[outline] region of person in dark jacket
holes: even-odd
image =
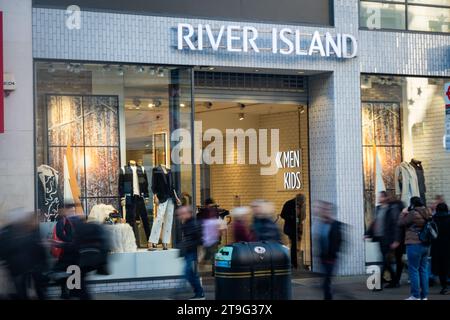
[[[442,289],[441,288],[440,294],[444,295],[448,294],[447,283],[447,278],[450,272],[450,216],[447,204],[445,203],[439,203],[436,208],[436,212],[432,219],[436,223],[438,231],[438,237],[432,241],[431,250],[431,261],[433,274],[438,275]]]
[[[265,200],[257,200],[252,203],[253,217],[252,228],[251,226],[252,234],[252,241],[274,241],[281,242],[281,236],[279,230],[277,226],[273,220],[274,212],[274,208],[273,204]]]
[[[189,206],[183,206],[177,209],[177,215],[180,221],[180,240],[178,243],[178,248],[182,257],[184,257],[185,263],[184,274],[186,279],[194,289],[194,296],[189,300],[204,300],[205,298],[204,291],[201,285],[199,276],[196,269],[197,263],[197,251],[202,242],[202,232],[201,225],[196,220],[193,215],[193,209]]]
[[[48,264],[44,246],[40,234],[39,227],[35,218],[32,214],[21,209],[16,209],[11,212],[13,220],[0,230],[0,262],[3,262],[8,270],[15,288],[15,292],[12,296],[13,299],[27,300],[31,297],[28,294],[29,284],[33,282],[36,294],[38,299],[42,300],[46,299],[46,288],[48,280],[45,274],[48,270]]]
[[[283,231],[289,238],[291,245],[291,264],[293,268],[297,269],[298,265],[297,252],[298,242],[301,241],[303,232],[303,223],[306,218],[306,200],[304,194],[298,194],[295,198],[288,200],[283,206],[280,216],[284,221],[284,226]]]
[[[403,234],[402,229],[398,224],[399,217],[403,207],[398,201],[389,201],[389,197],[385,191],[379,192],[379,204],[375,209],[375,218],[366,233],[366,237],[372,239],[372,241],[379,243],[383,261],[383,267],[380,274],[383,276],[386,270],[390,273],[391,281],[385,288],[394,288],[398,287],[403,266],[401,259],[401,253],[396,252],[397,248],[399,252],[403,249],[399,246],[403,242],[402,237]],[[395,254],[397,262],[397,270],[392,269],[391,257]]]
[[[316,228],[316,241],[318,249],[318,255],[323,272],[323,286],[324,300],[332,300],[331,280],[336,265],[342,242],[343,237],[342,232],[342,223],[336,220],[333,204],[323,201],[318,201],[314,206],[314,211],[318,218]]]

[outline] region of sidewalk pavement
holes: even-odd
[[[339,300],[403,300],[409,296],[409,286],[405,280],[400,288],[390,289],[386,289],[376,292],[368,290],[366,286],[366,276],[349,276],[347,277],[336,277],[333,281],[334,299]],[[145,291],[95,294],[94,298],[101,300],[125,300],[129,299],[136,300],[158,300],[177,299],[184,300],[193,295],[189,289],[185,290],[177,290],[159,290]],[[322,300],[321,282],[321,278],[317,277],[310,277],[308,278],[297,278],[292,280],[292,295],[294,300]],[[214,300],[214,279],[209,277],[203,277],[203,283],[207,300]],[[450,295],[445,296],[439,295],[440,285],[435,285],[430,288],[429,300],[450,300]]]

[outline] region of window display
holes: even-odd
[[[162,242],[165,250],[173,242],[172,223],[173,210],[162,201],[155,201],[158,187],[153,185],[153,174],[163,166],[171,173],[171,189],[176,196],[183,194],[192,196],[192,166],[173,164],[170,155],[172,146],[171,133],[178,128],[191,129],[191,70],[186,68],[134,65],[121,65],[39,61],[35,63],[36,73],[36,174],[37,208],[42,222],[54,222],[60,208],[69,203],[75,204],[77,211],[92,220],[110,224],[116,241],[114,252],[136,251],[136,245],[145,250],[153,229],[152,244],[160,243],[160,230],[163,229]],[[179,202],[177,197],[173,204]]]
[[[362,115],[362,125],[364,158],[365,216],[366,228],[373,219],[374,208],[377,202],[376,193],[381,190],[377,186],[376,180],[380,178],[389,196],[399,199],[407,206],[412,196],[420,197],[424,203],[431,206],[433,198],[438,197],[450,198],[450,192],[448,186],[450,182],[450,153],[446,152],[442,142],[445,134],[445,105],[443,92],[444,84],[449,79],[382,76],[363,75],[361,79]],[[377,157],[381,166],[376,166]]]

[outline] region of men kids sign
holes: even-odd
[[[338,33],[334,35],[328,32],[322,34],[318,31],[315,31],[311,34],[303,32],[299,29],[289,28],[274,28],[262,31],[253,26],[223,25],[215,28],[208,24],[202,24],[194,25],[186,23],[179,23],[177,27],[177,49],[181,50],[198,51],[209,50],[213,52],[220,51],[225,51],[233,53],[247,52],[251,51],[258,53],[265,51],[273,54],[307,56],[311,56],[318,55],[324,57],[333,57],[345,59],[357,57],[358,45],[356,38],[352,35]]]

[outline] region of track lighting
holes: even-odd
[[[53,64],[49,64],[48,69],[48,73],[54,73],[56,70]]]
[[[156,74],[156,70],[155,67],[150,67],[149,70],[148,69],[150,75],[153,76]]]
[[[239,113],[239,120],[241,121],[245,119],[245,114],[243,113]]]
[[[164,69],[162,68],[158,68],[157,72],[157,76],[159,77],[163,77],[165,76]]]
[[[136,69],[137,73],[144,73],[145,71],[145,67],[143,66],[137,66]]]
[[[213,105],[213,103],[211,102],[205,102],[205,106],[207,109],[211,109]]]
[[[110,72],[111,70],[111,66],[109,65],[104,65],[103,68],[103,72]]]
[[[245,104],[241,103],[238,104],[238,105],[241,110],[244,110],[246,106]]]
[[[299,109],[300,114],[304,114],[305,112],[305,108],[302,104],[301,106],[300,104]]]
[[[117,71],[118,76],[123,76],[124,74],[124,67],[121,65],[119,65]]]

